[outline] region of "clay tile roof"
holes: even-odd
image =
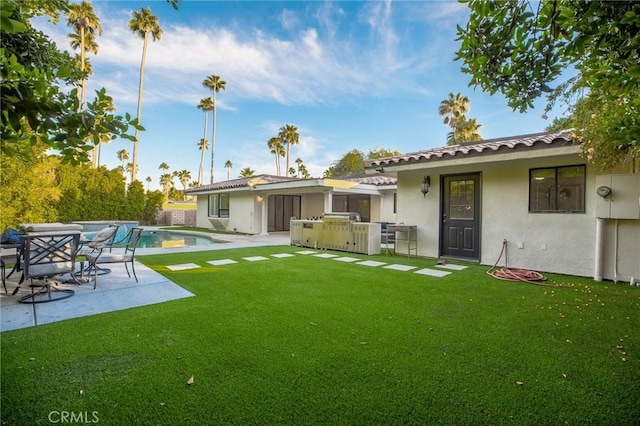
[[[284,182],[300,180],[296,178],[263,174],[254,176],[223,181],[187,189],[184,193],[189,194],[195,194],[201,192],[213,191],[217,190],[237,188],[248,187],[261,184]]]
[[[494,153],[520,148],[531,148],[535,146],[556,145],[564,145],[572,143],[570,132],[566,131],[560,131],[525,135],[501,138],[449,146],[415,152],[392,157],[378,159],[365,161],[365,168],[372,168],[387,165],[399,165],[409,163],[424,162],[432,160],[442,160],[471,155],[480,154],[484,155]]]
[[[368,175],[364,176],[350,176],[338,177],[334,179],[356,181],[361,184],[376,185],[376,186],[387,185],[396,185],[398,180],[394,177],[390,177],[381,175]]]

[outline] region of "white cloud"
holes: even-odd
[[[178,25],[166,25],[161,41],[149,42],[145,68],[145,104],[168,101],[195,104],[205,95],[201,83],[207,75],[217,74],[227,81],[227,90],[218,107],[234,109],[233,103],[244,100],[274,101],[289,105],[328,103],[344,97],[416,90],[413,80],[397,73],[413,73],[412,69],[423,69],[430,59],[417,53],[414,57],[403,56],[399,51],[399,39],[394,29],[391,2],[367,4],[361,18],[366,20],[374,35],[366,47],[358,47],[347,38],[333,39],[339,19],[346,15],[342,9],[330,3],[320,5],[316,14],[319,27],[308,26],[303,28],[299,20],[291,11],[283,10],[280,23],[287,28],[302,28],[286,38],[248,27],[201,27]],[[98,40],[100,53],[92,61],[96,73],[89,83],[96,87],[105,87],[119,102],[136,103],[142,40],[132,35],[127,26],[129,15],[120,14],[102,20],[103,34]],[[56,27],[56,37],[61,45],[66,42],[66,27]]]

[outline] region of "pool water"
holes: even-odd
[[[195,235],[169,231],[143,231],[137,246],[139,248],[158,248],[162,247],[167,248],[176,247],[208,245],[215,244],[218,242],[210,238],[197,236]]]

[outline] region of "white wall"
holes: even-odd
[[[587,213],[528,213],[529,168],[583,164],[584,160],[574,155],[567,156],[459,166],[398,173],[398,221],[408,225],[418,225],[418,256],[437,257],[439,253],[440,201],[440,176],[446,174],[480,172],[482,221],[481,226],[481,264],[492,265],[498,258],[504,238],[507,242],[508,266],[535,270],[583,276],[593,276],[595,257],[595,177],[597,170],[593,167],[587,166],[585,205]],[[640,276],[640,220],[630,220],[618,221],[617,244],[617,262],[613,260],[615,249],[615,220],[606,220],[604,235],[605,248],[603,275],[605,279],[614,279],[614,263],[617,263],[617,278],[623,281]],[[430,193],[424,198],[420,192],[420,185],[425,175],[430,175],[432,185]],[[504,266],[504,256],[498,266]],[[520,242],[523,248],[517,248]]]
[[[313,193],[309,194],[301,194],[301,219],[305,219],[313,217],[321,217],[324,213],[324,193]]]
[[[229,231],[234,231],[253,234],[261,232],[261,203],[258,201],[257,196],[254,192],[247,191],[245,192],[230,192],[229,218],[210,218],[208,214],[208,195],[199,195],[197,203],[197,226],[210,229]]]

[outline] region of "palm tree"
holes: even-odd
[[[447,140],[447,145],[455,145],[467,142],[473,142],[482,140],[482,137],[479,133],[479,129],[482,125],[475,119],[465,119],[457,121],[455,131],[449,132]]]
[[[147,193],[149,190],[149,185],[152,181],[152,178],[149,176],[148,175],[146,179],[147,185]]]
[[[160,176],[160,184],[163,189],[163,192],[165,196],[165,201],[167,201],[169,197],[169,193],[171,188],[173,185],[173,177],[170,173],[165,173]]]
[[[136,171],[137,167],[134,163],[130,162],[131,163],[127,163],[126,168],[127,173],[129,173],[132,177]],[[134,181],[132,179],[132,181],[130,183]]]
[[[125,163],[130,157],[129,158],[129,153],[124,149],[117,151],[117,154],[118,158],[121,162],[122,171],[123,173],[126,171],[125,167]]]
[[[305,165],[304,164],[300,164],[298,168],[298,177],[303,177],[301,178],[306,179],[310,178],[310,174],[309,174],[307,169]]]
[[[102,144],[110,143],[111,139],[111,133],[102,133],[98,135],[98,142],[94,141],[93,167],[96,168],[100,166],[100,162],[101,150]],[[105,106],[105,111],[110,112],[115,112],[116,109],[111,98],[107,98]],[[104,117],[101,115],[96,115],[95,118],[96,125],[99,124]]]
[[[465,119],[465,115],[469,110],[469,106],[470,102],[468,98],[460,93],[455,94],[449,93],[448,99],[442,101],[438,110],[439,115],[444,117],[443,121],[445,125],[449,125],[452,129],[453,136],[452,140],[457,140],[456,127],[458,122]]]
[[[296,163],[297,167],[297,177],[300,177],[301,171],[301,166],[304,167],[303,160],[299,157],[298,156],[294,162]]]
[[[294,177],[295,178],[297,173],[295,169],[292,167],[291,166],[288,170],[289,174],[290,177]]]
[[[249,167],[244,167],[240,172],[239,177],[250,177],[254,175],[255,171]]]
[[[183,187],[183,191],[186,191],[187,187],[188,184],[191,178],[191,173],[187,170],[180,170],[182,171],[175,172],[174,175],[178,178],[180,182]]]
[[[69,10],[66,14],[67,21],[67,25],[74,29],[75,33],[71,43],[72,49],[80,48],[80,71],[85,72],[85,64],[86,52],[90,51],[96,54],[98,49],[95,39],[96,32],[99,36],[102,32],[99,18],[95,14],[92,3],[84,1],[81,3],[75,3],[70,5]],[[81,108],[83,111],[86,97],[86,76],[81,81],[81,87],[79,97]]]
[[[216,142],[215,138],[216,130],[216,115],[217,111],[216,98],[216,93],[220,91],[224,91],[226,87],[226,82],[222,80],[219,76],[215,75],[211,75],[204,80],[202,84],[206,87],[212,90],[213,112],[212,136],[211,143],[211,147],[212,151],[211,156],[211,172],[210,183],[214,183],[214,166],[215,150]]]
[[[231,179],[230,178],[230,171],[233,166],[232,162],[229,160],[227,160],[224,165],[224,169],[225,167],[227,170],[227,180]]]
[[[162,30],[158,24],[158,18],[151,14],[151,9],[143,7],[140,12],[133,11],[132,18],[129,22],[129,29],[143,39],[143,48],[140,69],[139,89],[138,96],[137,119],[139,125],[141,121],[141,115],[142,99],[144,79],[144,67],[146,56],[149,34],[151,34],[153,41],[161,40],[162,34]],[[133,153],[133,163],[138,165],[138,153],[139,129],[136,128]],[[133,171],[132,178],[132,182],[136,177],[136,167]]]
[[[159,165],[159,169],[165,171],[165,172],[170,169],[170,167],[167,163],[163,162]]]
[[[201,152],[201,157],[198,176],[198,181],[200,185],[203,183],[203,164],[205,152],[208,148],[209,144],[208,140],[206,139],[208,123],[208,115],[209,111],[214,111],[214,107],[213,100],[210,96],[206,98],[202,99],[197,107],[204,111],[204,129],[203,138],[199,140],[198,146]]]
[[[271,137],[267,143],[268,148],[270,149],[270,153],[275,156],[276,169],[276,173],[279,177],[281,175],[280,158],[285,156],[285,151],[280,138],[276,137]]]
[[[201,138],[198,143],[198,148],[201,152],[201,157],[199,167],[198,175],[198,179],[197,180],[200,185],[202,185],[203,179],[203,167],[204,157],[205,153],[208,148],[209,144],[208,140],[205,138]]]
[[[290,149],[291,145],[299,144],[299,135],[297,127],[291,124],[287,124],[280,128],[278,136],[282,142],[287,145],[286,154],[286,170],[289,171],[290,169]]]

